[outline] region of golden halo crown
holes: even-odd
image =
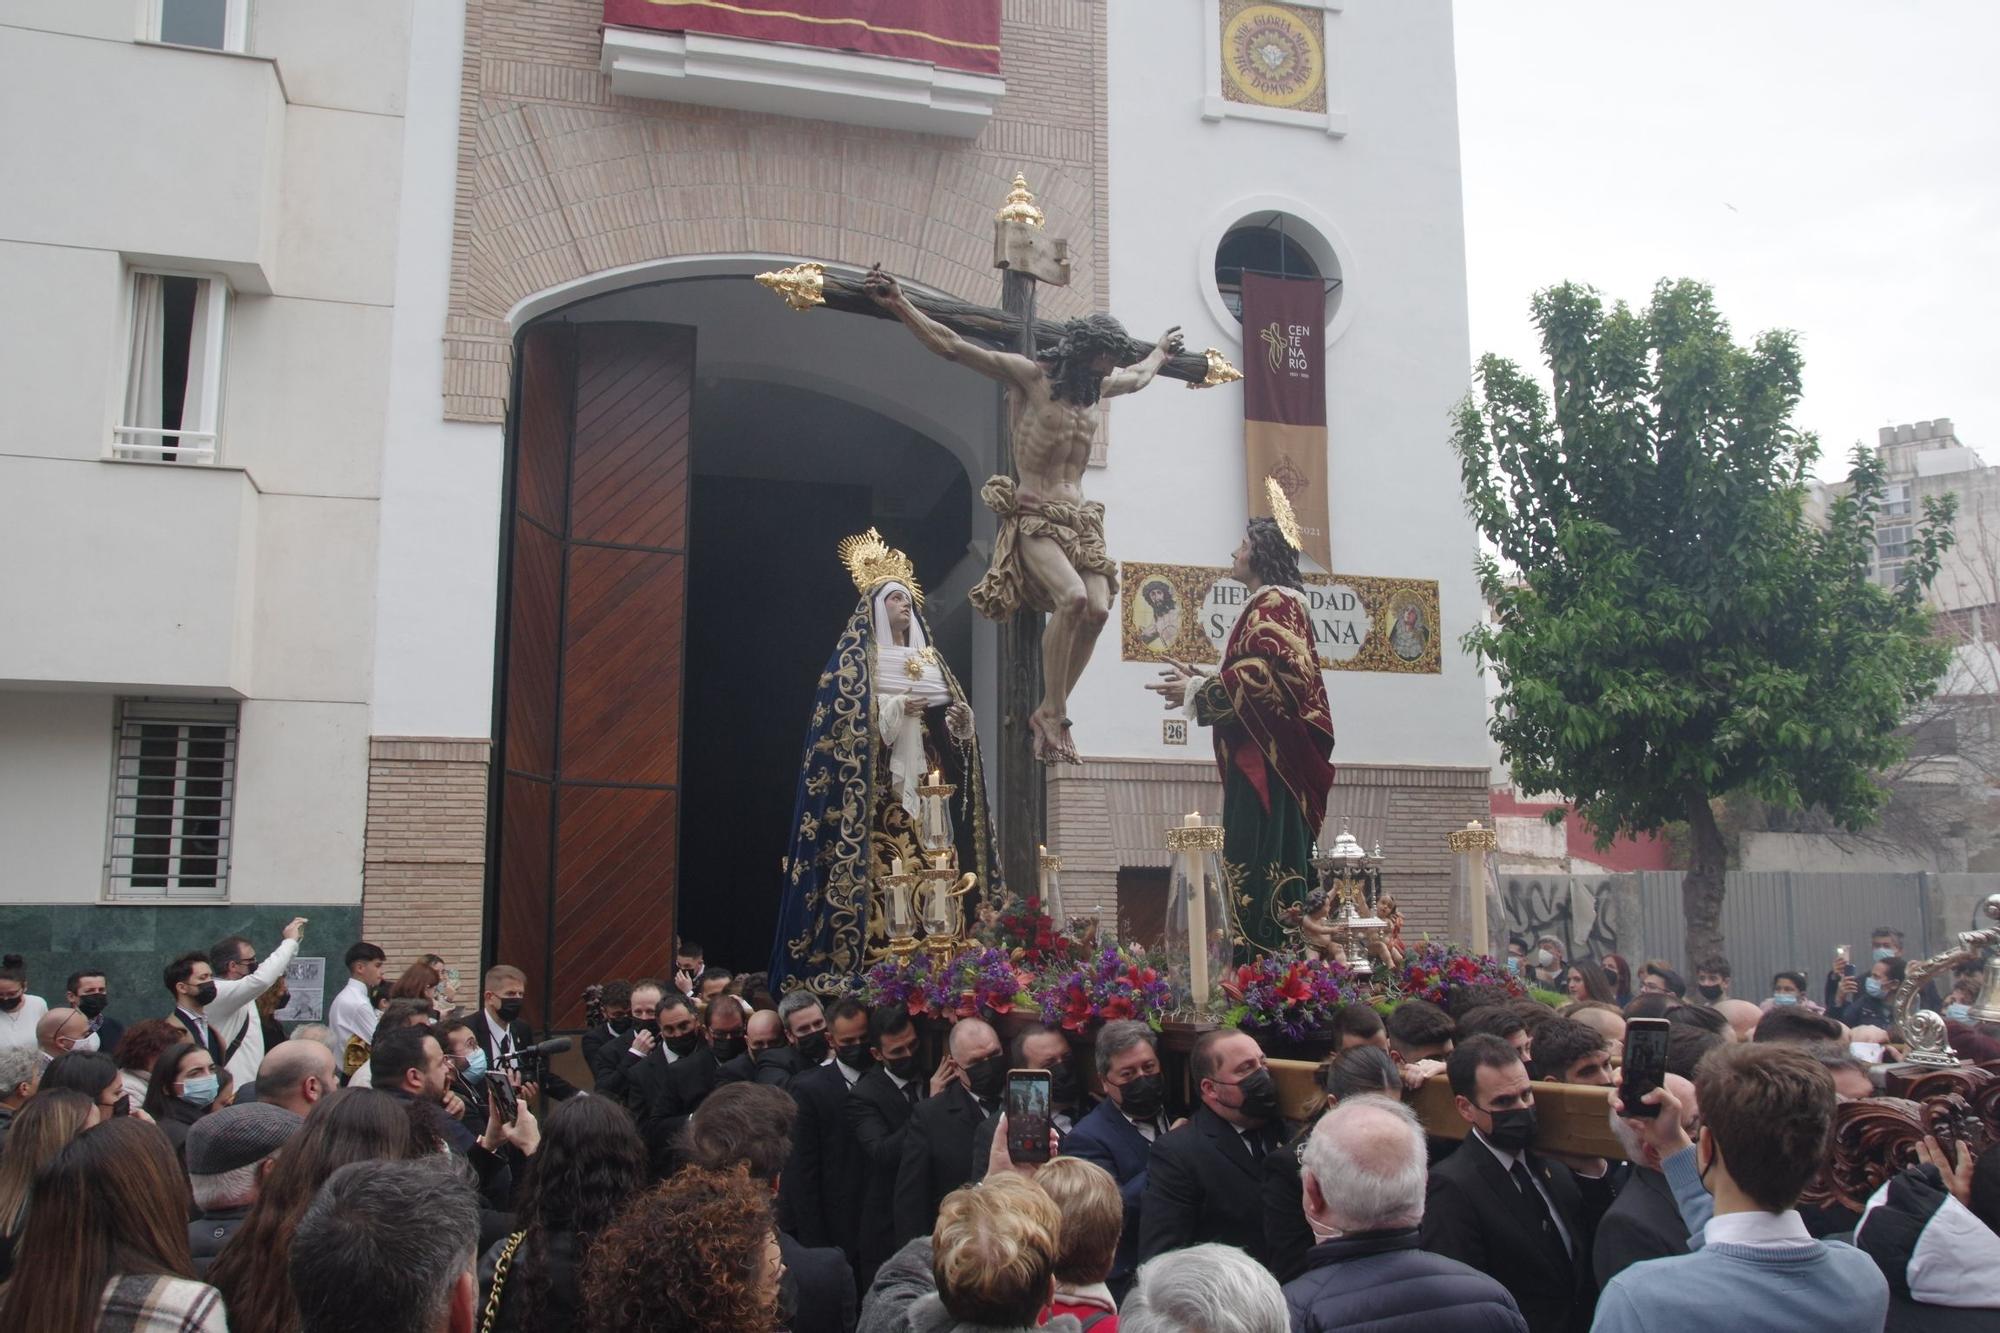
[[[1267,476],[1265,488],[1272,512],[1271,516],[1277,524],[1284,539],[1294,551],[1302,551],[1302,536],[1290,501],[1274,476]]]
[[[915,575],[913,563],[905,553],[888,546],[875,528],[871,527],[867,532],[842,539],[837,546],[837,555],[847,569],[858,591],[867,593],[886,581],[900,582],[909,588],[917,605],[923,605],[923,593]]]

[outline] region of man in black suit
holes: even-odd
[[[844,1108],[858,1159],[863,1191],[859,1228],[857,1263],[860,1285],[866,1290],[879,1266],[895,1251],[894,1190],[908,1123],[919,1103],[946,1090],[955,1080],[954,1066],[946,1059],[928,1080],[916,1068],[919,1035],[905,1005],[891,1004],[877,1007],[870,1016],[870,1036],[875,1064],[854,1084]]]
[[[1035,1021],[1020,1028],[1009,1043],[1009,1069],[1045,1070],[1050,1074],[1050,1122],[1061,1145],[1092,1104],[1082,1091],[1068,1039],[1063,1033]],[[970,1180],[977,1181],[985,1177],[999,1118],[995,1116],[983,1121],[975,1132]]]
[[[471,1024],[487,1055],[490,1069],[513,1069],[521,1067],[517,1060],[518,1053],[537,1044],[533,1028],[519,1019],[525,1003],[525,973],[512,965],[500,964],[488,969],[484,979],[483,1010]],[[522,1071],[550,1098],[561,1101],[575,1095],[577,1090],[541,1060],[531,1057]]]
[[[662,982],[644,979],[634,985],[628,998],[630,1032],[626,1039],[606,1042],[599,1046],[592,1060],[595,1094],[620,1101],[637,1115],[643,1108],[643,1090],[635,1079],[636,1068],[659,1046],[659,1008],[666,989]]]
[[[1640,1141],[1614,1111],[1610,1113],[1612,1130],[1625,1150],[1632,1169],[1627,1180],[1597,1226],[1592,1249],[1593,1273],[1600,1289],[1622,1270],[1642,1261],[1687,1253],[1690,1234],[1665,1176],[1658,1150]],[[1682,1126],[1698,1115],[1694,1084],[1677,1074],[1667,1073],[1665,1083],[1682,1108]]]
[[[868,1057],[868,1011],[855,1000],[843,999],[834,1004],[828,1018],[816,1002],[794,1008],[785,1018],[802,1052],[808,1056],[827,1046],[828,1035],[835,1058],[811,1065],[792,1080],[789,1089],[798,1109],[790,1160],[785,1171],[781,1209],[789,1218],[796,1238],[810,1247],[838,1246],[851,1262],[857,1253],[863,1179],[845,1111],[851,1085],[859,1079]],[[796,992],[784,1002],[791,1005],[802,992]]]
[[[121,1022],[105,1015],[109,1000],[106,974],[85,968],[67,978],[66,1004],[83,1012],[98,1036],[98,1050],[106,1055],[114,1053],[125,1029]]]
[[[167,1021],[186,1031],[189,1040],[204,1047],[218,1066],[225,1062],[224,1048],[217,1033],[207,1022],[205,1012],[207,1005],[216,999],[217,989],[212,967],[205,953],[197,951],[182,955],[167,965],[163,975],[167,990],[174,998],[174,1009]]]
[[[740,1166],[775,1194],[782,1186],[782,1169],[789,1159],[797,1109],[791,1098],[779,1089],[739,1082],[720,1086],[689,1122],[684,1146],[688,1165],[724,1172]],[[785,1270],[780,1289],[780,1308],[789,1333],[852,1333],[857,1319],[857,1293],[852,1269],[841,1249],[808,1247],[780,1230],[779,1241]]]
[[[1422,1248],[1469,1265],[1501,1282],[1513,1296],[1532,1333],[1586,1333],[1593,1319],[1597,1286],[1590,1269],[1594,1225],[1608,1201],[1601,1180],[1587,1182],[1588,1193],[1568,1167],[1531,1150],[1535,1134],[1533,1086],[1516,1050],[1498,1037],[1477,1034],[1457,1046],[1446,1065],[1458,1113],[1472,1128],[1460,1149],[1431,1169],[1421,1232]]]
[[[703,1053],[704,1033],[690,998],[672,991],[658,1001],[656,1021],[658,1040],[644,1040],[648,1052],[624,1071],[623,1096],[647,1145],[655,1176],[663,1177],[676,1168],[676,1140],[690,1110],[680,1102],[683,1091],[703,1083],[701,1075],[675,1077],[676,1066],[695,1060]],[[634,1049],[650,1034],[635,1034]]]
[[[1253,1038],[1233,1028],[1205,1032],[1195,1045],[1190,1068],[1202,1102],[1189,1121],[1153,1142],[1142,1199],[1138,1259],[1141,1264],[1159,1255],[1200,1243],[1216,1242],[1241,1248],[1262,1263],[1265,1253],[1260,1188],[1262,1159],[1285,1137],[1276,1089],[1261,1049]]]
[[[950,1030],[946,1066],[952,1073],[942,1092],[917,1106],[906,1127],[893,1193],[894,1240],[900,1245],[919,1235],[930,1235],[943,1197],[971,1179],[972,1147],[979,1124],[998,1113],[1006,1082],[1007,1061],[998,1036],[990,1024],[978,1019],[963,1019]]]
[[[1094,1163],[1109,1172],[1118,1183],[1124,1208],[1123,1229],[1107,1282],[1115,1298],[1122,1299],[1130,1287],[1137,1264],[1136,1255],[1151,1146],[1170,1131],[1164,1115],[1165,1081],[1149,1025],[1128,1019],[1105,1024],[1097,1036],[1095,1060],[1106,1098],[1082,1118],[1063,1142],[1063,1153]]]
[[[603,1021],[585,1031],[579,1041],[585,1064],[595,1070],[598,1053],[607,1045],[619,1047],[629,1043],[633,1031],[630,1014],[633,984],[623,980],[612,980],[603,983],[599,990],[599,1000]]]
[[[663,1065],[641,1066],[651,1071],[640,1080],[645,1104],[638,1113],[641,1131],[657,1164],[672,1161],[687,1120],[721,1082],[720,1066],[742,1054],[747,1009],[739,998],[727,995],[718,997],[708,1010],[707,1022],[695,1028],[692,1043],[681,1029],[681,1016],[687,1012],[684,1003],[669,1002],[662,1021],[673,1029],[663,1028]]]

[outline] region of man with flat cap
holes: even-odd
[[[205,1278],[209,1267],[255,1203],[264,1178],[279,1153],[304,1122],[297,1113],[267,1101],[225,1107],[198,1119],[189,1129],[185,1146],[187,1166],[194,1202],[201,1215],[188,1224],[190,1247],[197,1276]]]

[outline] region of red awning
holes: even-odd
[[[753,40],[779,42],[927,62],[942,67],[989,75],[1000,73],[1000,0],[604,0],[605,24],[633,28],[704,33]]]

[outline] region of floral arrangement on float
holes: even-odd
[[[982,1011],[1003,1016],[1023,1002],[1031,979],[1019,971],[1006,951],[995,947],[982,947],[955,954],[940,968],[934,956],[922,951],[890,956],[869,967],[862,975],[855,995],[866,1005],[901,1004],[914,1016],[941,1018],[974,1017]]]
[[[1031,992],[1046,1025],[1075,1033],[1085,1032],[1104,1022],[1131,1019],[1145,1021],[1157,1028],[1173,1003],[1164,970],[1150,965],[1144,958],[1124,953],[1108,944],[1079,962],[1059,962],[1046,967],[1032,978]]]
[[[1343,1006],[1370,999],[1365,984],[1341,962],[1312,957],[1290,958],[1267,956],[1240,966],[1220,983],[1222,991],[1235,1004],[1222,1021],[1251,1032],[1278,1035],[1293,1041],[1305,1041],[1330,1029]]]
[[[1452,990],[1467,987],[1496,988],[1513,997],[1524,997],[1527,992],[1518,977],[1492,956],[1472,953],[1460,947],[1426,939],[1407,953],[1402,967],[1389,976],[1390,987],[1397,999],[1422,999],[1449,1009]]]
[[[1030,895],[1018,906],[1001,911],[992,925],[992,934],[998,945],[1021,967],[1031,970],[1066,962],[1081,963],[1092,958],[1096,951],[1098,927],[1095,918],[1076,918],[1060,926],[1045,909],[1040,896]]]

